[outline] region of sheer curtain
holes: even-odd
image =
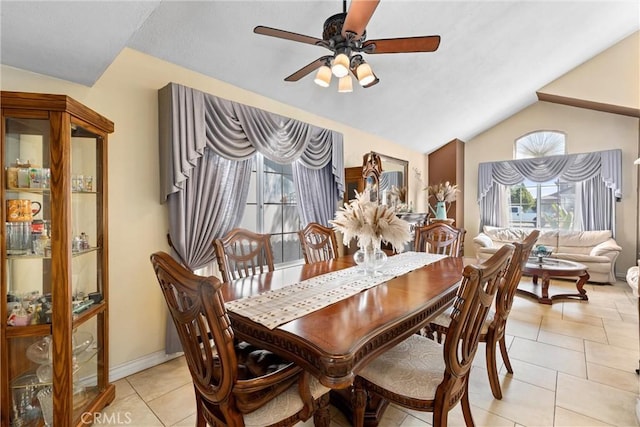
[[[321,212],[318,192],[329,197],[329,205],[342,197],[344,190],[344,167],[342,137],[340,133],[230,101],[181,85],[171,83],[158,91],[159,123],[161,203],[167,202],[169,207],[169,236],[175,256],[193,270],[206,266],[214,260],[212,241],[236,227],[241,219],[246,202],[252,158],[256,152],[279,164],[297,163],[300,179],[309,181],[309,185],[317,185],[315,197],[305,193],[299,197],[302,207],[314,221],[324,221],[328,212]],[[168,329],[166,345],[167,352],[180,351],[179,343],[174,333]],[[310,176],[322,173],[314,171],[324,171],[324,178],[312,182]]]
[[[509,186],[518,184],[528,179],[534,182],[541,183],[560,178],[566,181],[578,183],[583,189],[580,200],[581,221],[585,230],[611,230],[615,237],[615,202],[621,199],[622,172],[621,149],[597,152],[497,162],[480,163],[478,174],[478,201],[481,215],[480,232],[485,225],[503,226],[496,212],[505,210],[507,203],[502,204],[501,200],[496,194],[498,185]]]

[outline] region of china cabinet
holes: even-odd
[[[0,157],[5,170],[0,174],[1,216],[6,228],[0,239],[0,289],[3,300],[0,306],[0,426],[75,426],[91,424],[95,419],[95,414],[115,398],[115,386],[108,381],[108,245],[107,194],[107,137],[115,128],[111,121],[67,96],[3,91],[0,97],[2,119]]]

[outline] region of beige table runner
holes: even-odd
[[[366,275],[360,267],[352,267],[318,276],[275,290],[227,302],[225,306],[230,311],[248,318],[271,329],[312,312],[318,310],[396,277],[444,258],[446,256],[419,252],[406,252],[388,258],[387,262],[381,269],[379,275],[371,276]]]

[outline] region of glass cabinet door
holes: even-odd
[[[51,281],[51,251],[50,144],[49,136],[50,124],[49,119],[17,118],[7,118],[5,122],[4,167],[4,188],[3,204],[5,223],[3,281],[6,285],[6,344],[6,355],[8,364],[11,411],[9,415],[12,425],[37,425],[43,418],[37,398],[38,393],[51,387],[51,364],[47,353],[42,353],[43,348],[36,348],[39,341],[51,333],[52,296]]]
[[[104,337],[101,333],[105,314],[100,308],[104,303],[103,270],[103,183],[101,179],[102,173],[102,136],[92,130],[89,126],[72,120],[71,129],[71,250],[72,254],[71,271],[71,281],[73,324],[72,342],[73,388],[73,409],[81,416],[81,409],[103,391],[105,385],[102,379],[103,355]]]

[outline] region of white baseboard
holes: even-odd
[[[109,381],[113,382],[144,370],[166,362],[176,358],[182,356],[182,352],[167,355],[164,351],[159,351],[111,368],[109,372]]]

